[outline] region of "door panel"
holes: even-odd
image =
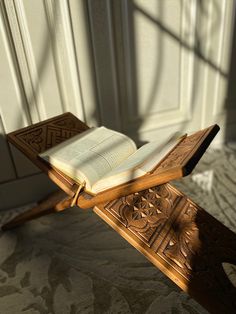
[[[0,182],[9,182],[13,184],[1,184],[0,189],[12,186],[27,189],[27,184],[37,182],[32,177],[42,178],[37,169],[18,152],[6,143],[4,134],[22,127],[69,110],[91,126],[104,125],[128,134],[140,143],[152,140],[174,131],[191,132],[213,123],[219,123],[222,129],[218,138],[222,143],[227,134],[231,136],[234,132],[236,121],[234,81],[236,76],[236,64],[233,57],[233,52],[236,48],[236,38],[234,27],[235,0],[148,0],[102,0],[98,1],[56,0],[5,0],[0,2],[0,57],[1,73],[0,106],[0,137],[1,160]],[[20,202],[27,201],[27,193],[23,193]]]

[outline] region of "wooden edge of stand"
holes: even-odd
[[[111,189],[101,192],[96,195],[92,196],[85,192],[81,193],[77,200],[77,204],[80,208],[84,208],[84,209],[98,205],[104,202],[110,201],[123,196],[126,196],[132,193],[138,192],[156,185],[160,185],[168,182],[172,180],[183,176],[183,171],[178,167],[176,167],[171,169],[170,173],[164,172],[157,176],[153,175],[143,176],[143,178],[138,180],[134,180]]]
[[[190,174],[195,167],[198,162],[204,154],[206,150],[209,146],[212,141],[218,132],[219,132],[220,128],[216,123],[215,125],[211,126],[207,132],[206,133],[202,141],[199,146],[199,148],[196,147],[194,152],[191,158],[188,159],[185,163],[183,167],[183,176],[186,176]]]

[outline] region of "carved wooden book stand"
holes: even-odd
[[[100,193],[94,196],[83,192],[75,199],[78,184],[56,169],[54,169],[37,157],[39,153],[87,129],[86,125],[71,114],[67,113],[51,119],[17,131],[8,135],[9,141],[17,147],[53,180],[63,191],[56,192],[33,208],[15,218],[1,228],[5,230],[15,227],[29,220],[51,212],[64,210],[70,206],[73,200],[82,208],[93,207],[93,211],[114,229],[132,245],[143,254],[157,267],[180,287],[212,313],[236,313],[236,289],[231,283],[224,272],[222,262],[236,263],[236,235],[183,194],[167,182],[187,174],[191,171],[219,129],[216,126],[200,131],[186,138],[163,160],[157,166],[152,173],[134,181]]]

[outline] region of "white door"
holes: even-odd
[[[231,0],[119,0],[84,0],[2,0],[0,4],[0,62],[1,76],[0,99],[0,159],[0,190],[1,208],[6,208],[34,200],[47,193],[54,188],[47,178],[43,175],[15,149],[5,141],[4,134],[19,128],[69,110],[90,125],[102,124],[129,134],[138,142],[148,141],[174,131],[193,131],[217,122],[221,124],[223,131],[219,139],[223,140],[226,133],[232,134],[235,123],[234,95],[233,80],[235,76],[231,55],[234,21],[235,1]],[[16,197],[8,197],[12,192]]]

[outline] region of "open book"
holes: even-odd
[[[137,149],[134,141],[124,134],[102,127],[89,129],[47,150],[39,155],[43,159],[73,179],[81,185],[83,185],[86,191],[95,194],[121,184],[125,183],[142,176],[151,171],[166,155],[178,142],[175,136],[148,143]]]

